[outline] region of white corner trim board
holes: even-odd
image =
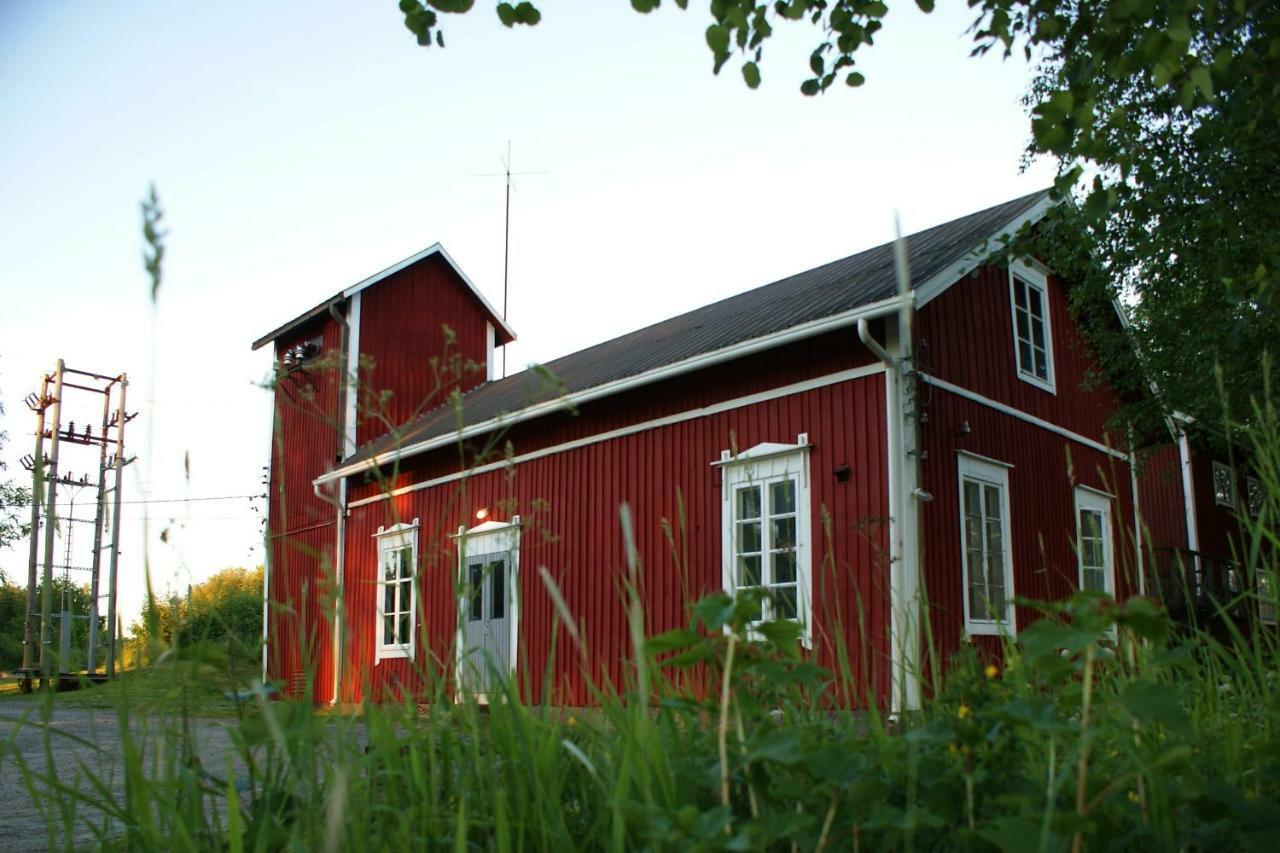
[[[1000,412],[1126,462],[1130,461],[1129,454],[1003,403],[994,400],[936,377],[923,373],[917,373],[920,380],[940,389]]]
[[[413,484],[351,502],[348,508],[353,509],[409,493],[506,467],[573,450],[594,444],[743,407],[815,389],[882,373],[885,369],[883,364],[874,363],[817,378],[722,402],[619,428],[518,455],[509,460],[503,460]]]
[[[390,450],[363,461],[341,467],[316,478],[313,483],[323,484],[380,467],[386,464],[558,411],[643,386],[854,324],[860,319],[886,316],[897,312],[905,298],[896,296],[878,302],[753,339],[614,381],[531,406],[513,413],[481,422],[450,433]]]

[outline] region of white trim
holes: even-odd
[[[1195,508],[1194,488],[1191,452],[1189,440],[1185,431],[1180,431],[1178,439],[1178,444],[1184,496],[1184,509],[1187,533],[1188,549],[1194,553],[1199,554],[1198,524]],[[1198,556],[1194,559],[1199,560]]]
[[[375,609],[375,665],[384,660],[406,658],[411,660],[415,658],[419,608],[418,602],[421,595],[418,568],[420,527],[419,519],[415,518],[412,523],[399,523],[388,528],[380,527],[373,536],[377,543],[377,567]],[[407,643],[383,644],[383,594],[382,589],[384,585],[382,557],[384,551],[401,549],[407,546],[411,548],[411,584],[409,637]]]
[[[732,595],[737,587],[734,570],[736,550],[734,539],[736,524],[734,497],[736,488],[749,485],[758,485],[761,490],[760,519],[761,550],[760,585],[765,588],[765,554],[769,553],[772,536],[768,529],[771,505],[765,486],[775,482],[792,479],[795,483],[796,541],[795,545],[797,614],[802,630],[800,639],[803,646],[811,649],[814,619],[812,585],[814,551],[812,543],[811,474],[811,458],[806,434],[801,434],[796,445],[767,444],[758,446],[769,448],[768,452],[752,457],[749,450],[724,465],[721,472],[721,538],[722,588]],[[785,454],[771,449],[782,446],[790,447]]]
[[[862,318],[877,317],[895,312],[903,299],[896,296],[869,305],[789,328],[779,332],[748,340],[708,353],[698,355],[626,378],[606,383],[475,424],[454,432],[383,452],[369,459],[347,465],[329,472],[315,479],[313,483],[324,484],[337,479],[377,468],[387,464],[501,428],[581,405],[587,402],[630,390],[847,326]]]
[[[514,339],[516,334],[484,296],[476,285],[450,256],[441,244],[437,242],[423,250],[388,267],[344,289],[341,295],[348,298],[400,271],[432,255],[439,254],[450,266],[459,277],[471,290],[473,294],[482,304],[485,309],[509,337]]]
[[[508,553],[510,557],[509,575],[505,588],[511,621],[509,633],[509,671],[515,673],[519,644],[520,596],[519,571],[521,535],[520,516],[515,514],[508,522],[488,521],[469,529],[462,527],[451,538],[455,540],[457,551],[457,568],[455,614],[456,618],[455,641],[455,700],[463,694],[462,673],[464,634],[463,628],[465,568],[467,545],[471,542],[493,542],[480,553]],[[487,702],[488,696],[477,693],[477,701]]]
[[[495,364],[495,330],[492,322],[486,322],[486,381],[494,381],[496,375]]]
[[[1013,566],[1012,561],[1012,539],[1013,525],[1010,512],[1009,468],[986,463],[965,455],[957,454],[957,485],[961,576],[965,632],[969,635],[1006,635],[1015,638],[1017,633]],[[964,487],[966,480],[997,487],[1000,491],[1002,562],[1004,581],[1005,619],[975,620],[970,616],[968,565]],[[984,552],[986,543],[984,530]]]
[[[1019,379],[1043,390],[1056,395],[1056,376],[1052,327],[1052,315],[1049,298],[1048,277],[1040,269],[1020,260],[1013,260],[1008,265],[1009,299],[1013,353],[1016,373]],[[1039,292],[1042,309],[1042,319],[1045,343],[1046,379],[1035,374],[1034,349],[1032,353],[1033,363],[1029,366],[1023,366],[1019,349],[1015,279],[1020,279],[1029,289],[1033,288]],[[1034,348],[1034,331],[1030,326],[1028,330],[1032,336],[1028,343]],[[1029,299],[1027,313],[1031,317]]]
[[[923,381],[940,389],[962,397],[1074,441],[1085,446],[1127,462],[1129,458],[1128,454],[1040,418],[946,381],[921,372],[916,375]]]
[[[1047,196],[1026,211],[1016,217],[992,236],[978,243],[961,258],[914,288],[917,308],[921,308],[953,286],[964,276],[986,263],[991,255],[990,244],[1000,242],[1016,234],[1025,224],[1035,222],[1043,218],[1049,210],[1058,203]]]
[[[957,449],[956,453],[961,456],[967,457],[985,464],[1002,467],[1009,469],[1014,469],[1016,465],[965,449]]]
[[[788,455],[810,447],[807,433],[799,433],[796,444],[791,444],[768,442],[760,443],[745,451],[740,452],[735,456],[730,449],[722,450],[720,458],[710,464],[714,467],[739,464],[750,461],[756,462],[776,456],[783,455]]]
[[[885,371],[882,364],[874,363],[754,394],[584,437],[473,468],[409,485],[351,502],[351,509],[491,471],[642,432],[708,416],[831,385],[867,377]]]
[[[360,380],[359,366],[361,308],[361,295],[357,293],[351,297],[348,306],[348,319],[347,351],[345,357],[347,371],[344,420],[343,424],[344,454],[349,456],[355,452],[357,445],[358,401]]]
[[[1113,497],[1105,492],[1083,485],[1077,485],[1074,491],[1074,503],[1076,535],[1075,539],[1077,560],[1077,589],[1081,590],[1085,589],[1080,517],[1082,510],[1101,512],[1103,519],[1103,526],[1102,530],[1104,565],[1103,593],[1116,597],[1115,527],[1113,521],[1112,503]]]
[[[331,630],[332,658],[332,693],[330,705],[338,706],[341,684],[343,634],[345,630],[345,583],[346,507],[348,487],[347,481],[339,483],[337,500],[339,505],[335,527],[336,533],[334,565],[335,565],[335,593],[333,623]]]

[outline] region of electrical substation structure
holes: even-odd
[[[40,390],[24,400],[36,417],[34,453],[21,459],[24,467],[32,473],[32,506],[23,659],[19,674],[23,691],[30,691],[36,683],[70,690],[85,680],[100,681],[114,677],[117,661],[117,597],[123,469],[137,458],[125,455],[125,426],[138,415],[126,411],[127,376],[123,373],[112,376],[69,368],[59,359],[53,372],[43,377]],[[77,530],[92,529],[90,560],[79,559],[75,543]],[[87,488],[97,498],[94,516],[77,515],[78,497]],[[76,474],[68,463],[79,453],[85,466],[96,464],[96,474]],[[75,592],[88,583],[87,607],[82,601],[78,611]],[[69,499],[60,504],[59,489],[65,489]],[[102,599],[106,600],[105,627],[102,623]],[[77,621],[84,621],[87,630],[75,631]],[[61,562],[58,558],[57,536],[61,537]]]

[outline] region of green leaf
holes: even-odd
[[[742,72],[744,80],[750,89],[756,89],[760,85],[761,79],[759,68],[755,62],[748,62],[743,65]]]
[[[779,729],[770,732],[762,737],[748,750],[748,761],[770,761],[785,765],[794,765],[802,759],[801,745],[797,733],[790,729]]]
[[[847,74],[846,81],[847,85],[851,87],[857,87],[862,86],[865,82],[865,76],[858,72],[854,71]]]
[[[1002,816],[989,820],[979,832],[979,836],[993,844],[1006,853],[1018,853],[1022,851],[1040,849],[1040,823],[1027,817],[1017,816]]]
[[[934,0],[916,0],[916,4],[921,11],[926,13],[930,13],[934,10],[935,4]]]
[[[727,625],[734,613],[734,600],[723,592],[717,592],[705,597],[694,606],[694,614],[700,620],[711,630],[718,630]]]
[[[530,26],[536,25],[541,19],[541,14],[539,10],[526,0],[526,2],[521,2],[515,7],[514,12],[516,23],[524,24]]]
[[[516,22],[516,16],[515,9],[510,3],[502,2],[497,5],[496,10],[497,15],[501,23],[508,28],[513,27]]]
[[[820,85],[817,79],[805,80],[801,85],[801,93],[808,96],[813,96],[818,94],[820,90]]]
[[[692,629],[686,628],[681,628],[668,631],[648,639],[645,644],[647,650],[652,654],[659,654],[676,650],[698,643],[704,639],[703,635]]]
[[[722,26],[715,24],[711,24],[706,31],[706,42],[710,49],[718,56],[725,54],[729,51],[730,37],[729,30]]]
[[[631,0],[631,4],[634,10],[645,15],[658,7],[660,0]]]

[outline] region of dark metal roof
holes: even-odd
[[[580,392],[855,309],[894,297],[897,287],[891,242],[719,301],[551,361],[547,365],[479,386],[462,397],[462,420],[465,425],[477,424],[573,393]],[[1049,191],[1045,189],[906,237],[907,252],[913,288],[937,275],[1047,198]],[[454,406],[443,406],[358,449],[343,465],[362,462],[386,451],[456,432],[459,422]]]

